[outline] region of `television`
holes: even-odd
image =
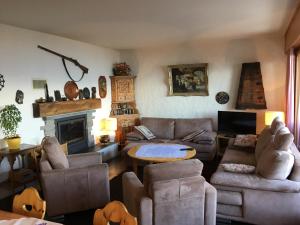
[[[218,133],[220,133],[229,136],[234,136],[237,134],[256,134],[256,113],[254,112],[249,112],[229,111],[218,111]]]

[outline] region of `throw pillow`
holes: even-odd
[[[140,140],[144,140],[145,138],[143,135],[138,132],[133,132],[135,131],[128,133],[126,135],[127,140],[137,141]]]
[[[146,127],[142,125],[138,126],[135,126],[135,129],[138,131],[148,140],[154,139],[156,136]]]
[[[290,174],[293,167],[294,161],[294,156],[289,152],[291,151],[286,151],[274,150],[273,147],[268,147],[272,149],[263,151],[257,163],[256,172],[262,176],[268,179],[281,180],[286,180],[289,175]]]
[[[244,173],[248,174],[256,172],[255,171],[255,166],[243,164],[227,163],[223,163],[225,164],[221,164],[222,168],[224,169],[224,171],[236,173]]]
[[[294,136],[290,133],[283,133],[277,132],[274,139],[274,149],[279,150],[288,150],[293,142],[294,138]]]
[[[51,165],[54,169],[65,169],[69,168],[69,164],[68,160],[59,143],[56,137],[50,137],[48,136],[44,138],[42,142],[42,149],[44,150]]]
[[[250,134],[246,135],[237,135],[234,141],[234,144],[232,145],[239,147],[255,147],[256,141],[257,136],[255,135]]]
[[[215,138],[216,134],[212,132],[210,132],[206,130],[204,132],[199,135],[198,135],[194,137],[193,136],[192,142],[200,144],[213,144],[215,142]]]
[[[277,131],[278,131],[284,127],[285,127],[285,124],[279,120],[279,117],[276,117],[272,122],[270,129],[270,132],[274,135],[275,135]]]
[[[274,135],[272,135],[271,130],[272,129],[268,126],[266,127],[265,127],[258,137],[255,149],[255,157],[256,161],[258,161],[260,156],[267,147],[273,143]]]
[[[181,139],[181,140],[185,142],[189,142],[193,140],[193,138],[198,137],[196,136],[200,136],[206,131],[202,129],[199,130],[197,130],[187,135]]]

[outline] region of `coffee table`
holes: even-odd
[[[179,149],[192,148],[189,146],[177,144],[164,144],[160,143],[158,144],[143,144],[135,146],[130,149],[127,154],[132,158],[132,164],[134,172],[137,174],[137,170],[138,164],[139,162],[156,163],[172,162],[173,161],[184,160],[192,158],[196,155],[196,151],[195,149],[183,151]]]

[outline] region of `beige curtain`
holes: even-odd
[[[300,95],[299,97],[300,93],[300,51],[297,52],[296,63],[296,73],[295,92],[295,129],[294,133],[295,139],[295,143],[299,149],[300,145]]]

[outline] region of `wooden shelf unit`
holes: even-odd
[[[43,117],[52,116],[60,114],[90,110],[101,108],[101,101],[100,97],[95,99],[86,99],[70,101],[55,102],[45,103],[33,103],[33,114],[35,118],[39,117]]]
[[[117,118],[117,141],[121,143],[125,142],[125,136],[127,132],[132,130],[131,128],[138,123],[139,118],[139,114],[136,108],[135,97],[134,81],[136,77],[131,75],[129,76],[110,76],[111,82],[112,100],[110,117]]]

